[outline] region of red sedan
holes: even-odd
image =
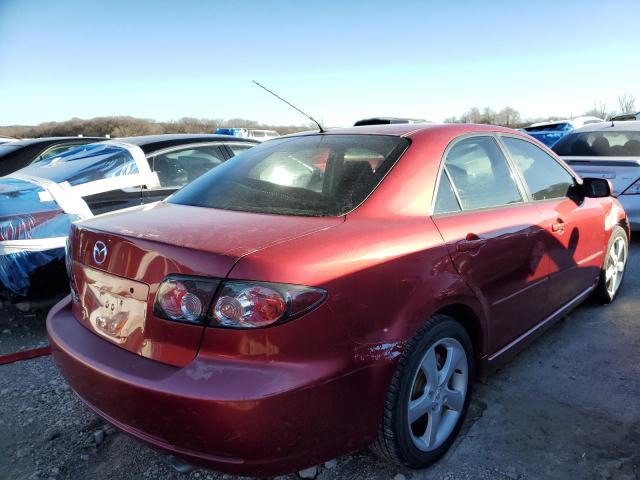
[[[160,203],[97,217],[72,226],[67,259],[73,293],[49,313],[48,329],[55,361],[72,388],[96,413],[130,435],[198,464],[233,473],[271,475],[293,471],[372,444],[378,453],[390,460],[419,469],[435,461],[450,447],[463,422],[476,373],[505,360],[590,295],[611,303],[620,288],[628,254],[629,228],[626,215],[604,179],[582,179],[542,144],[510,129],[474,125],[407,125],[361,127],[275,139],[229,160]]]

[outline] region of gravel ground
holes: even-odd
[[[475,398],[463,433],[442,461],[426,471],[411,471],[384,464],[367,451],[353,453],[321,466],[307,475],[323,479],[569,479],[640,479],[640,242],[635,240],[623,290],[615,303],[607,307],[586,303],[551,330],[507,366],[476,386]],[[180,471],[183,466],[114,430],[90,412],[73,394],[57,372],[49,356],[0,366],[0,479],[194,479],[229,479],[233,477],[203,470]],[[5,310],[0,310],[0,354],[41,345],[47,341],[42,318]]]

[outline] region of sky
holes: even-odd
[[[379,115],[403,116],[438,121],[474,107],[513,107],[525,117],[576,116],[602,102],[615,111],[618,94],[634,94],[640,110],[640,0],[432,1],[306,1],[88,0],[0,0],[0,125],[26,124],[110,115],[127,115],[164,121],[183,117],[214,118],[246,118],[270,124],[306,124],[309,120],[251,83],[254,78],[328,126],[350,125],[357,119]]]

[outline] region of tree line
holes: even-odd
[[[499,125],[514,128],[520,128],[538,122],[560,120],[567,117],[553,116],[523,119],[519,111],[507,106],[500,110],[496,111],[489,107],[481,109],[474,107],[469,110],[458,117],[454,116],[445,119],[444,123],[467,123],[490,124]],[[602,102],[594,102],[593,107],[582,114],[586,116],[594,116],[605,120],[619,113],[636,113],[635,97],[628,93],[618,95],[617,100],[618,104],[616,109],[609,109],[606,103]]]
[[[217,127],[232,127],[276,130],[282,135],[315,128],[315,125],[269,125],[250,120],[238,118],[226,120],[216,119],[205,119],[186,117],[174,121],[162,122],[128,116],[108,116],[89,119],[74,118],[70,120],[58,122],[47,122],[34,126],[17,125],[0,127],[0,136],[19,138],[33,138],[51,136],[78,136],[121,137],[170,133],[214,133]]]
[[[33,138],[49,136],[78,136],[121,137],[169,133],[213,133],[218,127],[232,127],[276,130],[282,135],[316,128],[315,124],[299,125],[275,125],[263,124],[256,121],[238,118],[226,120],[185,117],[174,121],[162,122],[128,116],[108,116],[89,119],[74,118],[68,121],[54,122],[47,122],[34,126],[17,125],[0,127],[0,136],[20,138]],[[483,108],[473,107],[458,117],[452,116],[445,119],[444,123],[468,123],[491,124],[515,128],[520,128],[536,122],[559,120],[565,117],[554,116],[524,119],[518,111],[508,105],[497,112],[488,106]],[[604,102],[594,103],[592,108],[583,114],[606,119],[618,113],[636,113],[635,97],[627,93],[618,96],[618,104],[616,109],[610,110]]]

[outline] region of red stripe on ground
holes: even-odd
[[[51,350],[50,346],[45,347],[27,350],[4,355],[0,355],[0,365],[11,363],[18,361],[30,359],[50,354]]]

